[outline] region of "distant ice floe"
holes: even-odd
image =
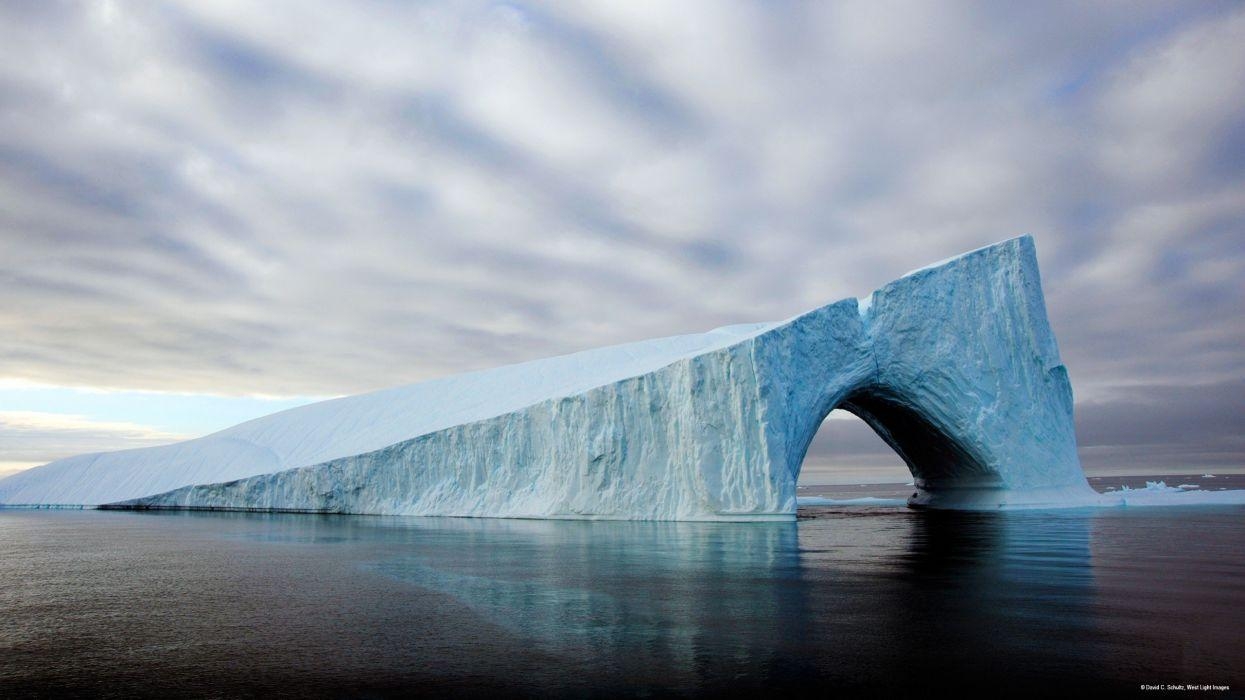
[[[1135,489],[1125,486],[1110,494],[1102,494],[1097,505],[1108,507],[1115,506],[1176,506],[1199,505],[1245,505],[1245,490],[1232,490],[1206,491],[1190,489],[1188,484],[1177,487],[1168,487],[1164,481],[1147,481],[1145,488]]]

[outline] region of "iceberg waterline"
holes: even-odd
[[[161,447],[71,457],[0,480],[0,504],[63,504],[459,516],[697,520],[794,518],[797,476],[809,444],[828,411],[841,407],[861,417],[906,461],[914,476],[913,506],[980,508],[1084,505],[1096,501],[1076,457],[1070,385],[1047,321],[1032,239],[1022,236],[912,273],[874,292],[867,300],[846,299],[777,323],[751,324],[598,349],[313,404],[266,416],[202,438]]]
[[[797,497],[797,502],[800,507],[828,507],[851,506],[904,506],[908,503],[905,499],[893,498],[883,498],[870,496],[835,499],[824,497],[811,496],[805,497]]]
[[[1068,508],[1087,507],[1103,508],[1124,507],[1165,507],[1231,505],[1245,505],[1245,490],[1201,491],[1196,485],[1182,485],[1178,487],[1170,487],[1160,481],[1147,483],[1145,488],[1134,489],[1126,486],[1120,488],[1108,487],[1108,491],[1097,495],[1091,499],[1073,500],[1058,506],[1043,504],[1013,504],[1010,509],[1049,508],[1054,507]],[[905,499],[869,497],[843,498],[829,498],[813,496],[801,496],[797,498],[799,507],[838,507],[859,506],[898,507],[908,505]]]

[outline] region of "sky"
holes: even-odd
[[[0,475],[85,451],[146,446],[203,434],[300,403],[616,343],[787,317],[841,298],[863,295],[910,269],[1026,232],[1036,239],[1050,317],[1074,387],[1080,454],[1089,474],[1241,469],[1245,461],[1245,5],[1238,2],[967,3],[851,2],[211,2],[58,2],[21,0],[0,4]],[[862,423],[835,414],[821,431],[805,464],[821,477],[903,476],[900,462]]]

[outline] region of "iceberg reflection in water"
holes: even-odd
[[[1241,601],[1245,544],[1238,508],[1167,509],[989,513],[916,512],[900,508],[807,509],[799,523],[667,523],[304,516],[216,513],[0,512],[0,590],[8,619],[0,635],[0,693],[16,689],[115,689],[136,683],[146,690],[384,694],[413,688],[534,694],[761,691],[856,688],[882,692],[944,687],[1049,692],[1049,681],[1114,691],[1183,678],[1242,687]]]

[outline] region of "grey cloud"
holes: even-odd
[[[640,71],[634,70],[611,49],[608,28],[596,28],[530,6],[523,9],[524,15],[537,24],[544,38],[590,75],[592,84],[617,108],[628,111],[631,118],[640,120],[662,132],[669,132],[675,136],[690,134],[701,126],[699,117],[677,95],[655,83]]]
[[[1108,396],[1078,405],[1078,443],[1086,447],[1098,447],[1124,444],[1157,446],[1172,445],[1219,447],[1221,451],[1245,449],[1245,380],[1206,385],[1138,385],[1115,388]]]

